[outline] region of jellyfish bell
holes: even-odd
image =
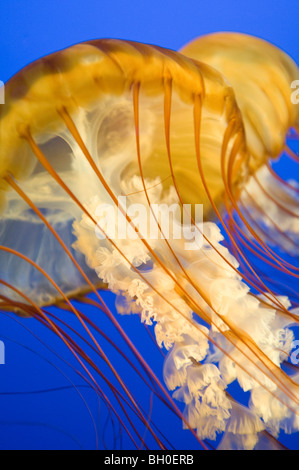
[[[222,73],[233,87],[238,105],[241,111],[245,130],[247,145],[251,156],[249,165],[253,174],[241,199],[242,204],[251,208],[251,219],[260,220],[267,217],[268,243],[275,242],[294,254],[296,250],[294,246],[298,241],[298,194],[293,185],[276,177],[273,166],[278,158],[285,152],[296,159],[296,155],[287,146],[286,137],[298,126],[299,118],[299,108],[291,97],[293,83],[298,77],[298,66],[287,54],[277,47],[270,43],[257,37],[239,33],[229,32],[211,34],[197,38],[181,49],[182,53],[189,57],[207,63]],[[263,237],[262,231],[258,234]]]
[[[82,208],[98,197],[98,203],[115,203],[115,198],[123,193],[122,183],[137,175],[154,180],[159,177],[164,192],[170,186],[172,172],[183,201],[190,204],[201,203],[207,215],[212,209],[198,172],[194,140],[193,107],[196,95],[202,100],[201,111],[200,147],[202,166],[215,203],[220,205],[224,191],[219,155],[227,123],[232,117],[238,123],[227,147],[231,146],[237,132],[242,132],[242,121],[235,103],[232,89],[228,87],[219,74],[207,66],[198,65],[178,54],[157,48],[121,41],[105,40],[76,46],[40,60],[20,72],[6,84],[6,105],[1,107],[1,186],[3,242],[12,248],[17,248],[34,262],[37,258],[54,280],[68,292],[80,289],[82,280],[70,259],[66,264],[60,248],[51,242],[52,234],[44,228],[44,223],[11,188],[7,181],[7,175],[16,179],[22,190],[38,208],[46,213],[49,221],[70,247],[73,221],[82,217]],[[40,304],[50,303],[48,285],[43,289],[34,267],[27,265],[27,274],[22,272],[19,287],[31,288],[31,293]],[[15,284],[20,271],[14,263],[20,263],[13,254],[2,254],[8,259],[2,266],[4,279]],[[234,175],[236,188],[246,176],[247,153],[240,145],[235,164],[243,169]],[[133,90],[138,88],[138,133],[140,162],[136,150],[136,128],[134,120]],[[170,127],[168,139],[171,162],[167,150],[165,128]],[[58,183],[62,180],[71,191],[73,197]],[[89,160],[84,150],[91,154]],[[169,115],[164,114],[167,105]]]
[[[267,425],[284,423],[297,414],[297,387],[280,368],[291,349],[292,333],[288,328],[295,318],[288,315],[289,303],[285,297],[278,297],[268,289],[262,279],[256,277],[256,283],[238,271],[239,263],[223,243],[223,237],[214,219],[222,220],[228,201],[238,200],[250,176],[264,161],[264,153],[252,155],[246,140],[241,106],[237,104],[233,88],[222,74],[207,64],[190,59],[181,54],[153,46],[117,40],[101,40],[78,45],[40,60],[20,72],[6,86],[6,105],[0,108],[1,156],[0,160],[1,192],[1,297],[3,309],[22,309],[47,323],[69,347],[96,388],[97,384],[81,358],[104,380],[103,373],[47,315],[43,307],[62,301],[79,320],[104,361],[109,364],[120,388],[117,394],[135,413],[150,433],[155,436],[150,416],[144,415],[133,394],[103,350],[98,339],[89,329],[89,319],[68,299],[80,297],[84,307],[84,292],[91,291],[96,296],[98,308],[108,315],[113,325],[123,336],[155,386],[154,393],[165,396],[186,427],[200,439],[215,439],[217,433],[225,432],[224,447],[237,443],[240,448],[251,448],[260,443]],[[175,399],[183,402],[185,409],[183,415],[150,370],[130,339],[122,331],[97,289],[103,285],[117,295],[117,310],[123,314],[139,314],[143,323],[153,325],[157,344],[169,351],[164,367],[165,383]],[[194,231],[204,232],[201,244],[187,251],[184,238],[176,238],[171,230],[167,238],[162,222],[169,216],[168,209],[174,204],[187,205]],[[152,238],[127,205],[119,205],[119,197],[125,197],[128,203],[144,205],[146,218],[153,218],[161,236]],[[228,385],[235,381],[252,394],[252,409],[248,410],[236,405],[227,392]],[[282,414],[267,416],[258,398],[266,393],[285,406]],[[122,225],[135,231],[135,237],[112,236],[114,225]],[[117,207],[122,217],[110,224],[102,209],[110,206]],[[204,224],[195,219],[195,204],[203,204]],[[252,295],[248,285],[258,287],[261,296]],[[162,204],[159,217],[153,210],[152,204]],[[232,240],[234,249],[244,257],[237,243]],[[183,226],[181,213],[175,223]],[[296,418],[291,425],[297,429]]]

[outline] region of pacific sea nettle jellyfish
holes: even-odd
[[[288,86],[296,77],[297,68],[286,55],[266,43],[259,44],[257,64],[250,43],[259,40],[247,38],[238,56],[234,51],[234,42],[222,52],[223,63],[233,64],[241,55],[246,65],[246,92],[212,62],[223,44],[221,39],[211,54],[201,62],[162,48],[118,40],[102,40],[81,44],[40,60],[20,72],[6,84],[6,104],[0,108],[1,156],[1,310],[35,317],[54,331],[71,351],[87,381],[95,390],[137,448],[149,448],[144,431],[164,450],[169,447],[168,438],[159,432],[150,414],[146,411],[102,347],[101,319],[105,315],[130,348],[142,371],[136,370],[154,395],[182,419],[184,427],[198,439],[200,447],[208,448],[217,434],[222,435],[219,449],[282,448],[277,439],[280,429],[290,432],[298,430],[298,390],[296,369],[286,370],[285,364],[292,348],[293,334],[289,327],[297,321],[296,304],[268,286],[267,273],[269,266],[285,276],[297,279],[299,270],[295,267],[296,228],[294,223],[286,235],[273,216],[283,213],[282,221],[296,220],[296,186],[270,173],[280,198],[268,196],[266,183],[253,183],[273,158],[278,156],[285,146],[286,134],[298,121],[298,109],[289,102]],[[164,364],[164,379],[170,395],[126,334],[101,296],[101,287],[116,293],[116,307],[120,314],[139,314],[144,325],[154,325],[155,338],[160,348],[168,351]],[[77,317],[100,361],[95,363],[64,329],[63,314],[67,310]],[[277,243],[287,238],[288,261],[274,250],[267,237],[275,227],[280,236],[275,239]],[[235,381],[251,396],[247,407],[231,397],[229,385]],[[95,325],[84,312],[85,303],[98,307],[98,318]],[[268,87],[258,81],[254,72],[256,65],[268,76]],[[122,411],[121,417],[102,385],[107,384]],[[54,317],[47,307],[61,305],[60,318]],[[108,367],[118,386],[113,386],[101,368]],[[254,98],[267,92],[270,101]],[[261,261],[257,269],[252,262],[251,256]],[[280,112],[273,116],[277,98]],[[257,201],[254,194],[265,195]],[[253,224],[255,212],[260,216]],[[109,338],[117,349],[113,336]]]

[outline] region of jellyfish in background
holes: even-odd
[[[121,371],[111,363],[102,346],[101,318],[105,315],[131,349],[142,370],[142,378],[153,393],[181,418],[185,429],[197,437],[201,447],[221,433],[220,449],[282,448],[278,441],[279,431],[294,432],[299,430],[299,377],[295,367],[287,363],[294,337],[290,327],[298,321],[296,292],[291,291],[289,280],[299,278],[296,258],[298,239],[298,188],[295,182],[283,179],[271,164],[285,151],[296,161],[298,156],[286,144],[287,137],[298,138],[299,107],[290,102],[290,85],[298,76],[298,68],[288,56],[264,41],[244,35],[222,34],[200,38],[179,53],[148,45],[118,40],[102,40],[81,44],[40,60],[17,74],[6,86],[6,104],[0,108],[1,155],[0,159],[1,219],[0,265],[1,275],[1,310],[35,317],[55,332],[70,350],[87,382],[98,394],[137,448],[148,445],[134,420],[140,422],[159,447],[166,449],[169,445],[126,383]],[[153,325],[156,343],[168,352],[164,362],[164,380],[169,393],[118,323],[101,296],[103,287],[116,294],[116,308],[120,315],[139,314],[144,325]],[[63,327],[63,308],[58,319],[50,314],[47,307],[58,304],[72,313],[87,334],[89,343],[99,356],[99,363],[93,361]],[[247,407],[229,394],[229,385],[236,381],[251,396]],[[84,313],[85,302],[99,309],[96,325]],[[124,414],[119,415],[101,383],[107,384]],[[106,377],[101,365],[108,367],[117,383],[117,389]],[[171,216],[173,222],[166,234],[165,221]],[[278,279],[268,279],[269,266]],[[117,218],[108,212],[110,207],[117,208]],[[197,207],[203,206],[203,221]],[[135,208],[143,207],[142,218]]]

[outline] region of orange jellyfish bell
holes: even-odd
[[[130,425],[121,424],[136,446],[145,442],[127,413],[136,416],[162,449],[167,446],[156,433],[151,418],[136,400],[117,367],[109,361],[99,339],[89,329],[91,322],[82,310],[85,302],[91,302],[109,317],[111,323],[123,336],[145,371],[154,395],[164,399],[198,440],[216,439],[217,433],[224,433],[221,448],[252,448],[279,445],[266,434],[270,428],[276,436],[280,428],[298,430],[298,386],[296,377],[290,377],[280,368],[291,350],[293,335],[289,327],[296,315],[289,313],[290,304],[287,298],[276,296],[256,273],[247,258],[248,271],[241,274],[235,252],[244,258],[232,231],[228,231],[234,251],[230,253],[215,222],[216,215],[222,223],[226,210],[233,211],[252,175],[266,161],[262,143],[254,154],[251,140],[246,139],[241,105],[236,100],[233,88],[222,74],[209,65],[158,47],[117,40],[101,40],[78,45],[38,61],[17,74],[6,86],[6,105],[0,108],[0,173],[1,207],[0,237],[1,307],[34,316],[49,326],[69,348],[98,392],[103,393],[93,374],[106,381],[105,374],[48,315],[45,306],[60,302],[77,317],[95,349],[114,375],[120,389],[110,388],[121,402]],[[164,366],[164,380],[173,397],[168,394],[134,346],[134,338],[128,339],[96,289],[104,286],[117,295],[116,308],[120,314],[139,314],[143,323],[153,325],[157,344],[168,351]],[[240,406],[227,392],[228,385],[235,381],[251,395],[250,409]],[[265,256],[271,253],[256,234],[255,243]],[[174,399],[183,402],[185,409],[182,415]],[[84,293],[93,292],[96,300],[86,300]],[[114,409],[107,396],[102,396],[113,414]],[[256,287],[261,295],[252,295],[249,286]],[[80,309],[72,302],[73,298],[82,301]],[[279,124],[283,134],[287,128],[284,121]],[[203,212],[197,212],[198,205],[203,205]]]
[[[181,52],[187,56],[208,64],[221,72],[227,79],[233,88],[241,111],[246,132],[247,144],[253,158],[251,164],[258,167],[269,159],[278,157],[284,148],[286,136],[290,128],[295,126],[299,119],[299,107],[291,101],[291,85],[298,77],[298,68],[294,61],[284,52],[268,42],[256,37],[238,33],[216,33],[197,38],[184,47]]]

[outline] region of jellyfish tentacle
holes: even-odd
[[[271,159],[277,159],[286,148],[286,139],[289,129],[295,129],[298,133],[298,106],[292,104],[289,95],[290,83],[298,76],[298,67],[287,54],[271,44],[258,38],[238,33],[217,33],[201,37],[193,41],[181,51],[188,56],[206,62],[220,71],[229,81],[234,89],[237,101],[243,117],[248,148],[251,155],[250,166],[252,176],[263,175],[259,169]],[[294,152],[290,151],[289,155],[298,160]],[[274,245],[281,243],[283,249],[284,237]],[[298,231],[295,226],[293,229],[295,236]],[[259,194],[253,192],[254,197],[258,198]]]
[[[298,194],[299,194],[299,188],[298,188],[286,181],[276,172],[275,171],[271,165],[270,162],[267,162],[267,167],[269,171],[273,176],[273,177],[279,181],[279,183],[286,187],[292,191]]]
[[[63,362],[73,370],[80,377],[87,383],[86,387],[90,387],[96,393],[98,397],[100,397],[100,393],[95,387],[74,365],[70,363],[47,344],[41,340],[41,338],[34,333],[30,328],[23,324],[21,322],[15,315],[12,319],[15,322],[20,326],[40,343],[49,351]],[[63,370],[55,364],[46,358],[42,358],[47,362],[61,374],[67,381],[70,385],[70,387],[74,389],[79,396],[87,410],[92,422],[95,431],[96,449],[98,449],[99,439],[97,427],[91,410],[86,400],[80,391],[79,388]],[[27,306],[28,314],[34,315],[39,313],[33,311],[35,310],[28,305]],[[5,296],[0,296],[3,301],[7,301],[7,305],[3,305],[3,309],[7,308],[9,304],[9,299],[4,297]],[[38,320],[42,322],[46,327],[52,330],[50,326],[46,321],[39,317]],[[2,314],[10,318],[12,317],[10,313],[2,311]],[[28,349],[35,354],[40,354],[35,351],[27,346],[23,345],[26,349]],[[108,411],[110,409],[106,403]],[[28,392],[31,393],[40,393],[38,392]],[[11,393],[6,393],[7,395],[11,395]],[[24,303],[24,309],[26,306]]]
[[[286,145],[284,151],[285,149],[286,154],[289,155],[297,164],[299,161],[299,157],[290,147]]]
[[[69,194],[70,192],[69,190],[62,181],[54,171],[46,160],[32,139],[27,134],[27,138],[28,136],[30,140],[30,143],[34,149],[35,153],[36,153],[39,160],[45,163],[45,165],[49,171],[55,178],[57,177],[59,184],[61,184]],[[17,188],[16,184],[15,182],[14,184],[12,179],[10,179],[10,184],[14,186],[14,188]],[[83,207],[80,202],[76,198],[76,203],[80,204]],[[49,224],[45,220],[47,227]],[[19,188],[19,192],[23,194],[20,189]],[[57,234],[56,233],[56,238],[59,238]],[[28,198],[26,197],[25,197],[27,201],[28,203]],[[30,204],[32,208],[33,208],[33,204]],[[86,212],[86,210],[84,207],[84,211]],[[95,224],[97,222],[93,220]],[[42,215],[40,216],[44,219]],[[89,213],[88,216],[90,216]]]
[[[95,378],[93,378],[91,374],[83,363],[80,357],[89,363],[93,368],[109,386],[128,420],[139,439],[143,442],[142,438],[132,421],[120,400],[124,401],[132,410],[136,415],[147,427],[161,448],[163,449],[163,445],[151,429],[148,421],[144,419],[139,410],[135,409],[134,404],[131,404],[113,384],[108,379],[88,356],[84,353],[82,349],[78,347],[72,338],[64,332],[49,318],[49,314],[47,314],[24,294],[23,294],[14,287],[9,285],[4,281],[0,279],[0,283],[5,285],[15,291],[33,306],[35,310],[29,310],[34,317],[36,311],[41,317],[40,321],[57,334],[72,352],[92,381],[91,384],[101,396],[108,407],[108,409],[111,409],[117,417],[137,449],[139,447],[129,430],[107,396],[99,386]],[[78,373],[84,380],[88,380],[79,371]],[[98,351],[97,352],[106,363],[104,356]],[[80,335],[77,331],[76,335]],[[94,348],[91,344],[90,347]],[[69,307],[71,311],[73,310]]]
[[[171,102],[171,96],[172,92],[171,87],[171,79],[165,84],[165,124],[166,144],[172,180],[177,194],[181,204],[183,205],[184,202],[180,194],[180,192],[176,183],[176,180],[173,169],[171,156],[170,151],[170,124]],[[261,294],[265,294],[253,281],[253,277],[251,281],[244,273],[238,271],[236,267],[231,263],[229,259],[225,258],[221,252],[217,248],[210,240],[208,240],[204,233],[200,231],[200,229],[193,218],[191,213],[187,215],[191,217],[192,223],[197,231],[199,231],[203,237],[210,245],[213,249],[228,265],[232,269],[242,276],[246,282],[253,287],[258,289]],[[184,208],[185,212],[188,209]],[[286,310],[283,308],[284,312]],[[197,132],[199,133],[199,129]]]

